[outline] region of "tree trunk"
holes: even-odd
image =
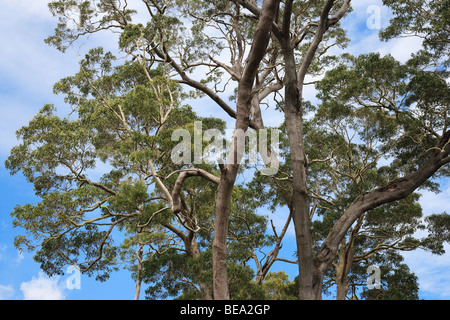
[[[352,243],[346,244],[345,240],[344,238],[341,242],[340,250],[338,256],[338,263],[335,269],[336,273],[336,300],[345,300],[348,290],[348,274],[350,270],[351,266],[353,262],[353,250]]]
[[[450,163],[450,130],[442,138],[437,150],[432,151],[429,159],[419,168],[414,172],[409,174],[402,178],[395,179],[384,186],[369,192],[358,197],[347,209],[330,231],[316,256],[316,263],[321,271],[325,271],[330,265],[337,253],[339,244],[353,223],[366,212],[387,203],[403,199],[408,196],[429,179],[443,166]]]
[[[348,290],[348,285],[346,279],[342,279],[336,282],[336,284],[337,288],[336,293],[337,291],[336,300],[341,300],[339,301],[345,300]]]
[[[314,257],[313,246],[310,227],[309,206],[309,200],[307,188],[306,166],[307,166],[304,150],[302,118],[301,108],[298,97],[299,97],[294,78],[294,86],[287,84],[285,96],[286,110],[285,116],[287,131],[290,143],[290,153],[292,166],[293,182],[293,189],[291,201],[292,213],[296,238],[297,250],[299,265],[299,299],[304,299],[308,300],[317,298],[313,289],[314,285]]]
[[[228,166],[222,170],[215,210],[214,236],[213,241],[213,276],[214,298],[216,300],[228,300],[230,297],[228,285],[227,264],[227,244],[226,246],[228,231],[229,217],[231,201],[232,191],[236,177],[237,170],[234,166]]]
[[[136,284],[135,295],[134,300],[139,300],[141,288],[142,281],[142,277],[143,249],[143,245],[140,245],[138,250],[136,254],[137,256],[138,262],[136,276]]]
[[[239,134],[245,133],[249,127],[250,121],[249,117],[252,104],[254,82],[257,74],[260,63],[264,56],[269,43],[272,24],[278,11],[278,7],[280,0],[264,0],[259,20],[254,33],[252,45],[245,65],[242,72],[242,76],[239,82],[237,96],[235,133],[233,138],[232,147],[228,155],[227,164],[222,166],[215,211],[215,218],[213,246],[213,278],[214,300],[226,300],[230,299],[230,295],[228,287],[227,262],[227,239],[231,200],[233,189],[242,155],[243,150],[239,150],[238,145]]]
[[[285,64],[285,119],[290,148],[290,154],[293,179],[292,186],[293,187],[290,206],[292,214],[296,236],[297,252],[299,264],[299,300],[312,300],[321,299],[321,290],[323,275],[315,268],[314,261],[314,255],[311,231],[309,209],[309,199],[307,185],[307,162],[303,137],[303,114],[301,96],[301,88],[298,84],[294,54],[288,34],[284,34],[280,42],[282,47]]]
[[[328,0],[321,12],[320,19],[314,38],[304,56],[300,67],[297,71],[294,53],[294,48],[291,43],[290,29],[293,0],[285,2],[282,30],[276,33],[282,49],[285,65],[285,119],[290,148],[290,152],[293,180],[292,185],[293,189],[291,200],[292,215],[296,237],[297,250],[299,265],[299,300],[316,300],[321,299],[321,295],[324,270],[315,264],[315,260],[310,223],[309,201],[307,183],[307,162],[303,137],[303,115],[302,100],[304,79],[325,33],[332,24],[337,22],[347,10],[349,1],[345,2],[337,16],[333,17],[336,21],[331,21],[327,16],[334,4],[334,0]]]

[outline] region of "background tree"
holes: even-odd
[[[418,61],[431,61],[416,56],[403,65],[389,56],[381,57],[377,54],[363,55],[357,58],[346,55],[342,56],[343,62],[327,73],[323,79],[317,82],[318,98],[323,102],[316,108],[305,103],[307,110],[314,115],[311,121],[304,121],[306,154],[308,165],[308,189],[311,200],[308,217],[312,220],[313,239],[317,251],[342,217],[344,212],[358,199],[380,186],[402,175],[407,175],[415,171],[417,165],[424,162],[428,153],[435,148],[436,143],[447,131],[448,97],[448,86],[444,80],[448,72],[443,68],[428,70],[418,66]],[[442,244],[449,239],[442,234],[436,236],[434,229],[439,227],[427,218],[429,225],[423,224],[421,210],[417,205],[418,195],[412,194],[395,202],[389,202],[374,209],[365,211],[355,220],[337,245],[334,275],[338,290],[337,297],[344,298],[347,292],[347,276],[354,262],[363,260],[365,254],[371,255],[383,250],[411,250],[421,247],[442,255]],[[290,173],[292,169],[287,148],[288,142],[284,141],[282,154],[286,162],[280,169],[278,176],[268,177],[258,176],[257,181],[269,181],[274,191],[267,193],[273,202],[272,210],[278,205],[285,205],[293,212],[290,196],[293,188]],[[412,238],[414,232],[428,228],[429,235],[420,240]],[[420,186],[436,191],[438,186],[437,182],[427,181]],[[448,175],[448,170],[444,166],[440,171],[440,178]],[[365,245],[357,236],[367,237]],[[267,188],[259,184],[259,189],[267,192]],[[442,214],[440,219],[445,220],[446,214]],[[365,246],[368,250],[363,254]]]
[[[167,79],[161,66],[147,71],[138,63],[128,63],[113,67],[114,57],[109,53],[103,54],[102,49],[94,49],[80,62],[81,70],[76,76],[64,79],[55,85],[55,91],[66,94],[66,102],[73,106],[73,113],[69,117],[61,118],[56,115],[54,106],[47,106],[25,127],[17,131],[22,143],[12,151],[5,165],[13,174],[21,170],[29,181],[34,184],[36,193],[42,200],[35,205],[30,204],[16,207],[13,213],[15,225],[25,228],[30,236],[21,236],[16,239],[16,246],[33,250],[39,249],[35,258],[49,275],[60,274],[64,264],[75,264],[87,273],[98,272],[98,278],[104,280],[120,261],[120,252],[137,245],[141,248],[138,256],[143,256],[142,246],[150,247],[150,255],[166,251],[170,248],[186,251],[187,256],[194,258],[199,256],[200,250],[196,240],[196,232],[200,227],[194,202],[195,194],[191,193],[191,201],[181,201],[180,210],[173,215],[173,198],[184,198],[184,193],[192,190],[176,191],[176,177],[170,175],[173,171],[182,170],[182,166],[172,164],[170,151],[174,146],[170,136],[174,129],[186,127],[192,131],[192,121],[199,119],[189,106],[181,106],[179,100],[180,92],[177,84]],[[223,128],[223,122],[216,119],[201,119],[206,127]],[[129,234],[121,247],[112,240],[116,232]],[[99,163],[104,163],[104,175],[92,170],[99,167]],[[182,171],[194,175],[201,175],[204,171],[198,168],[195,172]],[[192,188],[202,189],[209,188],[207,184],[201,184]],[[154,185],[165,186],[166,193],[160,191]],[[214,182],[214,176],[208,173],[208,178]],[[175,191],[169,194],[169,188]]]
[[[319,108],[316,115],[321,127],[325,124],[337,137],[329,141],[345,141],[344,145],[332,142],[326,149],[334,151],[332,158],[328,161],[321,164],[320,173],[324,170],[333,177],[333,184],[322,180],[326,189],[320,193],[319,208],[324,207],[326,211],[338,211],[322,222],[333,225],[341,210],[349,204],[342,201],[350,201],[370,190],[378,183],[380,178],[393,179],[403,170],[409,171],[412,153],[423,147],[425,136],[419,126],[432,133],[434,128],[424,124],[430,115],[430,109],[426,116],[417,110],[399,113],[411,104],[410,100],[418,91],[415,83],[417,75],[428,77],[441,76],[438,71],[419,71],[415,68],[411,68],[409,63],[402,65],[389,56],[381,57],[377,53],[356,58],[346,57],[346,62],[328,73],[318,85],[319,96],[324,102]],[[443,243],[449,238],[432,236],[434,224],[423,224],[421,210],[417,202],[420,195],[412,194],[402,200],[381,206],[360,216],[355,225],[350,228],[348,236],[341,241],[336,268],[337,298],[344,299],[347,289],[346,281],[353,262],[358,262],[382,250],[413,250],[417,248],[428,249],[434,253],[443,254]],[[421,235],[422,239],[413,238],[415,232],[429,228],[430,235]],[[445,96],[446,88],[444,84],[442,93],[424,103],[430,103]],[[421,186],[436,190],[436,184],[428,182]],[[325,238],[329,229],[321,227],[321,239]],[[321,181],[318,176],[314,176],[314,182]],[[439,121],[432,121],[433,125],[438,125]],[[366,238],[363,243],[358,237]],[[440,89],[433,87],[434,93]],[[443,176],[447,172],[442,170]]]

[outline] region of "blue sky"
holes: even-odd
[[[16,144],[15,131],[25,124],[46,104],[51,103],[57,105],[59,110],[65,112],[62,97],[53,95],[52,90],[53,84],[63,77],[74,74],[78,70],[77,57],[78,50],[87,50],[93,46],[98,46],[101,39],[103,46],[114,48],[114,39],[110,37],[90,37],[81,48],[75,47],[63,54],[45,44],[43,40],[52,33],[56,21],[48,11],[45,0],[0,0],[2,7],[0,14],[0,78],[0,187],[0,299],[34,299],[38,298],[59,299],[132,299],[134,295],[134,283],[127,272],[114,273],[109,281],[101,283],[85,276],[81,276],[81,289],[67,289],[66,283],[68,276],[49,279],[39,270],[39,265],[33,262],[31,253],[19,254],[13,245],[13,238],[19,231],[12,228],[10,213],[17,204],[33,203],[37,201],[31,185],[27,183],[20,174],[11,177],[3,166],[10,149]],[[380,10],[380,26],[385,26],[389,19],[389,12],[381,6],[381,1],[355,1],[354,10],[344,23],[353,41],[347,50],[354,54],[377,51],[383,54],[389,53],[403,62],[414,52],[420,48],[420,40],[413,38],[396,39],[388,43],[379,43],[378,38],[378,30],[368,28],[367,21],[371,13],[366,10],[372,5],[376,5]],[[420,251],[405,254],[406,262],[419,278],[421,299],[450,299],[450,253],[442,256],[436,256]],[[443,183],[443,193],[437,195],[426,191],[421,200],[425,214],[439,213],[448,210],[450,201],[450,183]],[[199,112],[212,110],[204,105],[198,104],[200,108]],[[313,98],[313,91],[309,89],[304,93]],[[282,218],[273,216],[279,224],[284,222]],[[290,230],[287,240],[293,239],[293,231]],[[295,268],[288,266],[289,270],[295,275]],[[275,122],[278,116],[274,114],[270,119]],[[280,269],[285,269],[285,265],[275,265]],[[129,1],[130,5],[139,1]],[[290,258],[286,253],[285,258]]]

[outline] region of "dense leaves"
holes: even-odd
[[[443,212],[424,217],[419,203],[421,187],[439,191],[439,178],[449,177],[449,132],[448,41],[449,1],[383,1],[394,12],[391,24],[379,34],[384,41],[402,35],[422,36],[424,48],[404,63],[375,52],[358,56],[330,54],[330,47],[345,48],[349,41],[339,22],[349,10],[347,1],[280,1],[270,32],[261,37],[262,1],[195,1],[161,0],[142,1],[142,12],[135,11],[126,1],[62,0],[49,2],[49,9],[59,22],[53,35],[45,41],[63,51],[87,34],[117,34],[118,53],[105,52],[102,47],[90,49],[79,62],[80,71],[55,83],[54,93],[63,95],[72,112],[62,115],[54,105],[46,105],[17,135],[20,141],[5,163],[12,174],[21,172],[34,187],[38,203],[18,205],[12,213],[14,224],[25,232],[15,240],[17,248],[31,250],[47,275],[61,274],[68,263],[78,265],[82,271],[104,281],[115,270],[123,267],[130,271],[139,291],[143,282],[147,299],[209,299],[213,298],[213,257],[218,188],[229,168],[220,163],[191,163],[198,121],[204,130],[214,129],[224,135],[228,116],[252,128],[264,127],[262,104],[285,114],[285,122],[280,125],[278,173],[269,177],[254,164],[239,166],[237,183],[230,184],[230,208],[226,242],[229,297],[233,299],[295,299],[302,288],[302,273],[292,282],[284,272],[269,271],[277,260],[301,265],[299,252],[292,252],[288,259],[279,256],[292,217],[297,216],[299,196],[298,163],[304,161],[306,205],[314,256],[331,251],[326,245],[331,236],[341,233],[335,253],[322,276],[320,289],[339,298],[418,299],[417,278],[404,263],[399,252],[420,249],[443,255],[445,242],[449,241],[449,216]],[[379,191],[400,185],[408,175],[423,171],[431,164],[440,166],[417,187],[403,192],[399,198],[364,209],[345,229],[336,231],[357,203]],[[364,290],[369,265],[380,265],[383,274],[381,290]],[[208,103],[229,115],[223,119],[197,116],[198,98],[206,98]],[[315,84],[319,103],[313,104],[301,95],[305,76],[323,76]],[[269,208],[274,215],[281,210],[290,212],[284,226],[276,228],[270,218],[260,213]],[[181,129],[191,137],[182,148],[174,137]],[[172,161],[173,150],[189,157],[189,164]],[[147,14],[146,22],[136,21],[136,15]],[[209,143],[205,140],[199,141],[203,150]],[[303,237],[296,224],[297,239]],[[315,260],[310,263],[320,266],[323,261]],[[255,57],[264,53],[256,65]],[[301,135],[299,143],[292,142]]]

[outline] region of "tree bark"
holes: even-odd
[[[232,192],[237,173],[237,166],[235,165],[222,169],[215,209],[214,237],[213,240],[213,284],[214,300],[226,300],[230,299],[228,284],[227,265],[227,242],[229,218]]]
[[[412,193],[435,174],[442,166],[450,162],[450,130],[442,138],[438,148],[441,150],[434,150],[431,154],[427,162],[425,163],[414,172],[409,174],[402,178],[395,179],[384,186],[371,191],[358,197],[347,209],[330,231],[327,237],[323,243],[316,257],[316,264],[322,272],[328,269],[338,250],[339,244],[353,223],[363,214],[368,211],[387,203],[404,199]]]
[[[293,180],[292,184],[293,190],[290,204],[296,237],[297,251],[299,266],[299,300],[314,300],[321,299],[321,295],[324,272],[315,262],[310,222],[309,200],[307,184],[307,162],[303,137],[303,114],[302,101],[304,81],[306,75],[325,33],[330,26],[338,22],[348,9],[350,0],[345,0],[341,8],[335,16],[329,19],[328,15],[336,1],[328,0],[320,13],[320,20],[314,37],[307,51],[297,72],[294,50],[291,40],[290,29],[293,1],[289,0],[285,4],[281,30],[277,30],[276,34],[281,46],[285,64],[285,119],[290,148],[290,152]]]
[[[288,139],[289,137],[291,162],[292,168],[293,180],[292,184],[293,188],[291,200],[292,215],[296,237],[297,250],[299,265],[299,299],[305,300],[315,299],[314,289],[314,267],[313,263],[314,257],[309,214],[309,200],[307,187],[306,166],[307,168],[303,137],[302,109],[295,71],[295,63],[292,51],[285,51],[286,71],[285,106],[285,117]]]
[[[254,33],[252,45],[238,85],[238,93],[237,97],[235,133],[233,138],[231,150],[228,154],[227,163],[221,166],[221,174],[216,202],[213,247],[213,278],[214,300],[226,300],[230,299],[230,294],[228,286],[227,263],[227,240],[230,209],[232,193],[239,167],[243,150],[238,149],[238,134],[248,131],[250,123],[250,112],[252,104],[253,92],[253,88],[259,65],[265,54],[269,42],[273,22],[275,18],[280,0],[264,0],[259,20]]]
[[[142,277],[143,249],[143,245],[140,245],[138,250],[136,254],[138,261],[136,276],[136,284],[135,295],[134,300],[139,300],[141,288],[142,281]]]
[[[354,240],[351,239],[347,244],[344,239],[342,239],[341,244],[340,251],[338,257],[338,263],[335,269],[336,271],[336,300],[345,300],[348,290],[348,274],[353,263],[354,252],[353,247]]]

